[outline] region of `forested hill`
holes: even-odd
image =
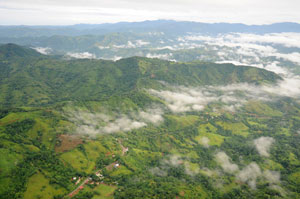
[[[8,43],[10,44],[2,45],[0,47],[0,59],[3,60],[21,58],[28,58],[39,57],[43,55],[39,53],[36,50],[28,48],[25,48],[12,43]]]
[[[23,47],[13,44],[0,45],[0,107],[34,106],[52,104],[59,101],[86,100],[100,100],[115,95],[119,95],[128,93],[146,88],[158,88],[162,86],[161,81],[174,85],[196,86],[205,85],[222,85],[233,83],[245,82],[258,84],[267,83],[272,83],[281,78],[274,73],[265,70],[252,67],[242,66],[237,66],[230,64],[218,64],[202,62],[184,63],[179,63],[139,57],[133,57],[116,61],[99,60],[93,59],[69,60],[42,55],[32,49]]]

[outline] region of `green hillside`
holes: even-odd
[[[115,95],[120,95],[140,90],[144,88],[155,88],[161,85],[158,81],[163,81],[170,84],[177,85],[195,86],[208,85],[222,85],[232,83],[246,82],[259,84],[275,82],[281,78],[274,73],[261,69],[242,66],[237,67],[231,64],[218,64],[197,62],[191,63],[179,63],[139,57],[134,57],[120,60],[116,62],[100,60],[64,60],[52,57],[42,56],[32,50],[11,44],[0,46],[0,68],[1,72],[0,89],[0,107],[10,107],[46,105],[61,101],[83,100],[87,101],[92,100],[100,100]]]
[[[11,44],[1,45],[0,46],[0,59],[4,61],[4,60],[8,59],[25,58],[30,58],[42,56],[41,54],[36,51],[32,49],[27,48],[19,46],[15,44],[9,43]]]
[[[5,45],[0,47],[0,143],[0,199],[17,198],[33,199],[66,198],[81,199],[182,198],[212,199],[251,198],[300,198],[300,174],[300,105],[299,100],[291,97],[275,97],[266,93],[262,94],[264,98],[249,89],[235,91],[231,85],[249,85],[258,90],[264,86],[273,86],[283,78],[272,72],[247,66],[235,66],[231,64],[216,64],[203,62],[179,63],[139,57],[126,58],[115,62],[102,60],[69,60],[37,54],[30,49],[14,45]],[[178,106],[180,111],[175,112],[172,106]],[[155,91],[161,95],[153,94],[149,90]]]

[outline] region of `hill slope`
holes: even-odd
[[[43,56],[35,50],[19,46],[15,44],[9,43],[11,44],[1,45],[0,46],[0,58],[1,60],[13,58],[29,58]]]
[[[0,66],[1,73],[0,88],[0,107],[33,106],[51,104],[60,101],[85,100],[87,101],[104,99],[108,97],[127,93],[145,88],[158,87],[160,86],[159,80],[170,84],[195,86],[206,85],[222,85],[232,83],[246,82],[259,84],[262,83],[271,83],[282,78],[274,73],[261,69],[243,66],[235,66],[231,64],[218,64],[197,62],[191,63],[178,63],[138,57],[123,59],[117,62],[101,60],[64,60],[40,55],[32,50],[23,48],[19,46],[9,44],[0,47],[0,57],[7,57],[1,59]],[[27,59],[17,59],[23,56]]]

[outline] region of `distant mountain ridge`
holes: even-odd
[[[95,59],[65,60],[49,56],[45,56],[38,53],[32,54],[33,49],[18,46],[13,44],[0,45],[0,107],[7,107],[32,106],[52,104],[61,101],[84,100],[98,100],[117,95],[122,95],[133,92],[138,93],[146,88],[149,89],[155,89],[160,88],[161,84],[159,82],[163,81],[172,85],[198,86],[209,85],[224,85],[234,83],[245,82],[258,84],[263,83],[273,83],[282,78],[272,72],[257,68],[244,66],[237,67],[232,64],[217,64],[204,62],[180,63],[140,57],[133,57],[119,60],[115,62]],[[6,57],[8,51],[10,56]]]
[[[25,48],[12,43],[8,43],[10,44],[2,45],[0,47],[0,59],[7,59],[12,57],[14,58],[19,57],[23,58],[43,56],[35,50],[30,48]]]
[[[300,24],[288,22],[265,25],[248,25],[237,23],[207,23],[183,21],[163,20],[156,20],[154,21],[132,22],[125,22],[101,24],[81,24],[65,26],[0,26],[0,37],[33,37],[61,35],[69,36],[92,35],[100,35],[115,32],[164,32],[170,34],[180,34],[190,32],[194,32],[206,34],[216,34],[233,32],[252,33],[260,34],[269,33],[292,32],[300,32]]]

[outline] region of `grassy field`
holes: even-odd
[[[173,115],[167,115],[166,117],[169,119],[170,123],[170,127],[174,128],[175,129],[179,129],[189,126],[193,125],[193,124],[199,120],[199,117],[194,115],[179,116]]]
[[[118,188],[115,186],[111,186],[103,184],[101,184],[99,185],[93,189],[97,194],[91,199],[112,199],[114,198],[113,196],[113,192]]]
[[[246,137],[247,137],[249,133],[248,130],[249,128],[247,126],[240,122],[236,123],[226,122],[225,122],[220,121],[216,122],[216,124],[225,130],[228,130],[232,132],[232,134],[236,135],[240,135]]]
[[[5,176],[5,174],[8,174],[13,167],[14,169],[18,162],[22,160],[22,155],[15,153],[11,152],[7,149],[3,148],[0,148],[0,176]]]
[[[121,165],[117,168],[114,168],[110,174],[112,176],[116,176],[129,175],[133,173],[125,167],[126,166]]]
[[[215,145],[220,146],[223,142],[225,137],[216,133],[217,130],[218,129],[211,124],[209,123],[206,124],[203,124],[198,127],[199,136],[196,136],[195,139],[199,143],[201,144],[201,140],[203,137],[207,137],[209,140],[209,145]]]
[[[62,154],[60,157],[61,160],[67,163],[79,171],[84,172],[90,173],[94,170],[95,164],[96,163],[88,160],[88,159],[83,152],[79,150],[77,148],[75,149]]]
[[[97,158],[98,158],[100,153],[106,153],[109,151],[100,143],[102,142],[96,141],[88,141],[88,142],[84,144],[85,152],[87,156],[90,161],[94,161],[95,162]]]
[[[258,114],[256,115],[263,116],[282,116],[282,112],[279,111],[272,108],[268,105],[264,103],[257,101],[250,101],[252,102],[248,102],[245,107],[245,110],[251,113]]]
[[[53,197],[53,195],[57,195],[62,194],[67,192],[64,189],[55,187],[50,185],[49,182],[49,180],[41,173],[37,173],[30,177],[27,184],[27,189],[25,193],[24,194],[24,199],[48,199]]]
[[[55,147],[55,151],[59,153],[68,151],[74,148],[78,145],[83,143],[82,138],[81,140],[80,136],[63,134],[58,137],[59,141],[61,142],[60,145],[59,145]]]

